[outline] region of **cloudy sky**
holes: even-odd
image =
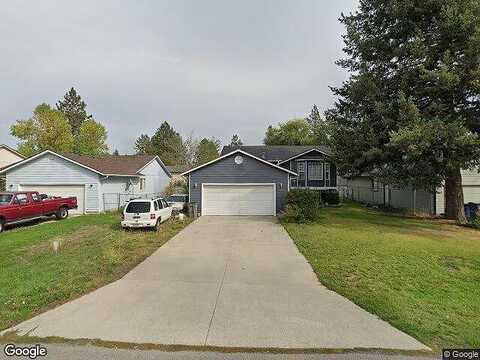
[[[338,21],[339,14],[355,10],[358,0],[257,0],[85,1],[1,1],[0,9],[0,142],[15,146],[16,140],[9,135],[9,127],[15,120],[29,117],[34,107],[41,102],[55,104],[71,86],[75,87],[87,103],[89,112],[107,127],[110,149],[118,148],[122,153],[132,153],[135,138],[142,133],[152,134],[162,121],[167,121],[185,137],[192,133],[197,137],[216,137],[227,144],[233,133],[238,133],[246,144],[261,144],[266,126],[295,117],[305,117],[315,102],[322,111],[331,106],[334,100],[328,86],[337,85],[346,78],[345,72],[333,63],[341,56],[343,27]]]

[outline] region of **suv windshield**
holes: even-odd
[[[173,195],[169,197],[168,201],[173,202],[185,202],[186,200],[186,196],[178,195]]]
[[[151,207],[151,203],[146,201],[145,202],[141,202],[135,201],[136,202],[131,202],[127,205],[126,212],[129,213],[146,213],[150,212]]]
[[[11,200],[13,196],[12,194],[0,194],[0,205],[5,205],[10,204]]]

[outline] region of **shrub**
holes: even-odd
[[[321,198],[321,193],[317,191],[295,189],[288,192],[286,198],[286,204],[284,212],[284,219],[287,221],[293,221],[301,223],[305,223],[313,221],[316,218],[318,210],[321,206],[322,203]]]
[[[340,199],[339,192],[336,190],[329,190],[325,191],[322,191],[321,194],[321,198],[322,202],[328,204],[333,205],[337,205],[340,203]]]

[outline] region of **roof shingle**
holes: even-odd
[[[96,157],[85,156],[74,154],[61,154],[66,158],[98,171],[98,172],[109,175],[117,174],[118,175],[136,175],[136,173],[156,157],[153,155],[107,155]]]
[[[303,153],[309,150],[316,149],[327,154],[327,155],[331,155],[331,151],[330,147],[326,145],[304,146],[272,145],[237,146],[228,145],[223,147],[221,154],[221,156],[230,153],[236,149],[240,149],[257,157],[269,161],[282,161]]]

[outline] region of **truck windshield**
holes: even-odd
[[[13,196],[12,194],[0,194],[0,205],[5,205],[10,204],[11,201]]]
[[[136,202],[131,202],[127,205],[126,212],[129,213],[146,213],[150,212],[151,206],[150,202],[144,202],[134,201]]]

